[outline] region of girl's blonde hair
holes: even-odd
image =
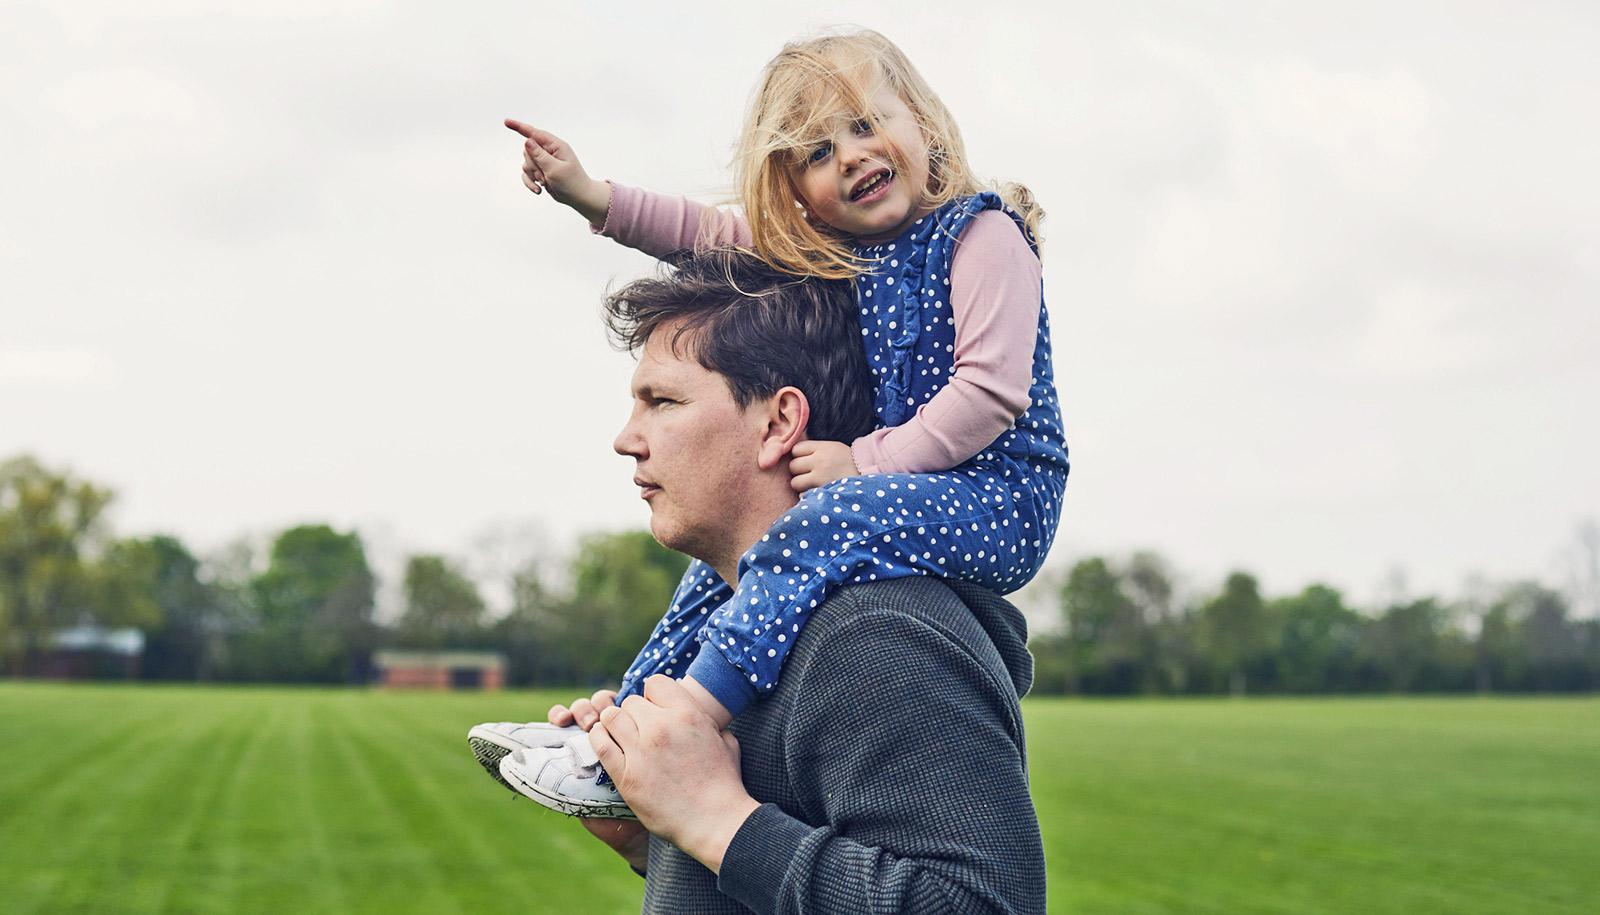
[[[863,29],[821,35],[787,44],[763,69],[734,156],[735,188],[750,224],[755,252],[774,266],[792,273],[838,279],[850,278],[872,266],[854,255],[851,238],[808,216],[793,177],[812,150],[832,136],[841,116],[880,128],[879,117],[869,100],[880,86],[891,88],[909,108],[927,142],[928,182],[921,199],[925,206],[937,206],[955,198],[992,188],[1020,215],[1035,241],[1044,212],[1024,185],[1011,183],[991,185],[979,181],[970,170],[960,132],[946,107],[899,48],[876,31]],[[890,166],[900,173],[905,165],[905,151],[890,149]]]

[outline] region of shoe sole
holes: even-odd
[[[572,817],[638,820],[636,816],[626,804],[613,803],[572,801],[550,793],[520,777],[514,768],[507,771],[508,767],[500,771],[499,780],[521,795],[547,808]]]
[[[509,791],[518,794],[518,790],[503,777],[500,771],[500,760],[520,747],[504,744],[500,736],[482,727],[474,727],[468,734],[468,743],[476,760],[493,779]]]

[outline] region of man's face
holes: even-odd
[[[668,324],[651,333],[632,378],[633,407],[629,419],[613,443],[617,453],[635,458],[635,482],[652,511],[651,530],[657,540],[668,547],[711,562],[724,555],[734,534],[732,519],[756,476],[760,431],[751,414],[737,406],[723,377],[699,364],[689,353],[675,354],[669,344],[676,326]]]

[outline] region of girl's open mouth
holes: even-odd
[[[864,202],[877,199],[883,195],[894,180],[894,173],[888,169],[873,176],[859,186],[852,190],[850,197],[851,202]]]

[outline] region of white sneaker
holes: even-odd
[[[543,806],[570,816],[588,818],[638,819],[612,783],[600,783],[601,768],[586,733],[578,733],[558,747],[536,746],[516,750],[500,759],[500,773],[503,779],[520,793]]]
[[[470,729],[467,738],[474,756],[487,773],[508,790],[517,790],[501,776],[499,765],[501,759],[516,750],[535,747],[557,747],[562,745],[574,734],[583,735],[583,731],[575,725],[562,727],[543,722],[494,722],[480,724]]]

